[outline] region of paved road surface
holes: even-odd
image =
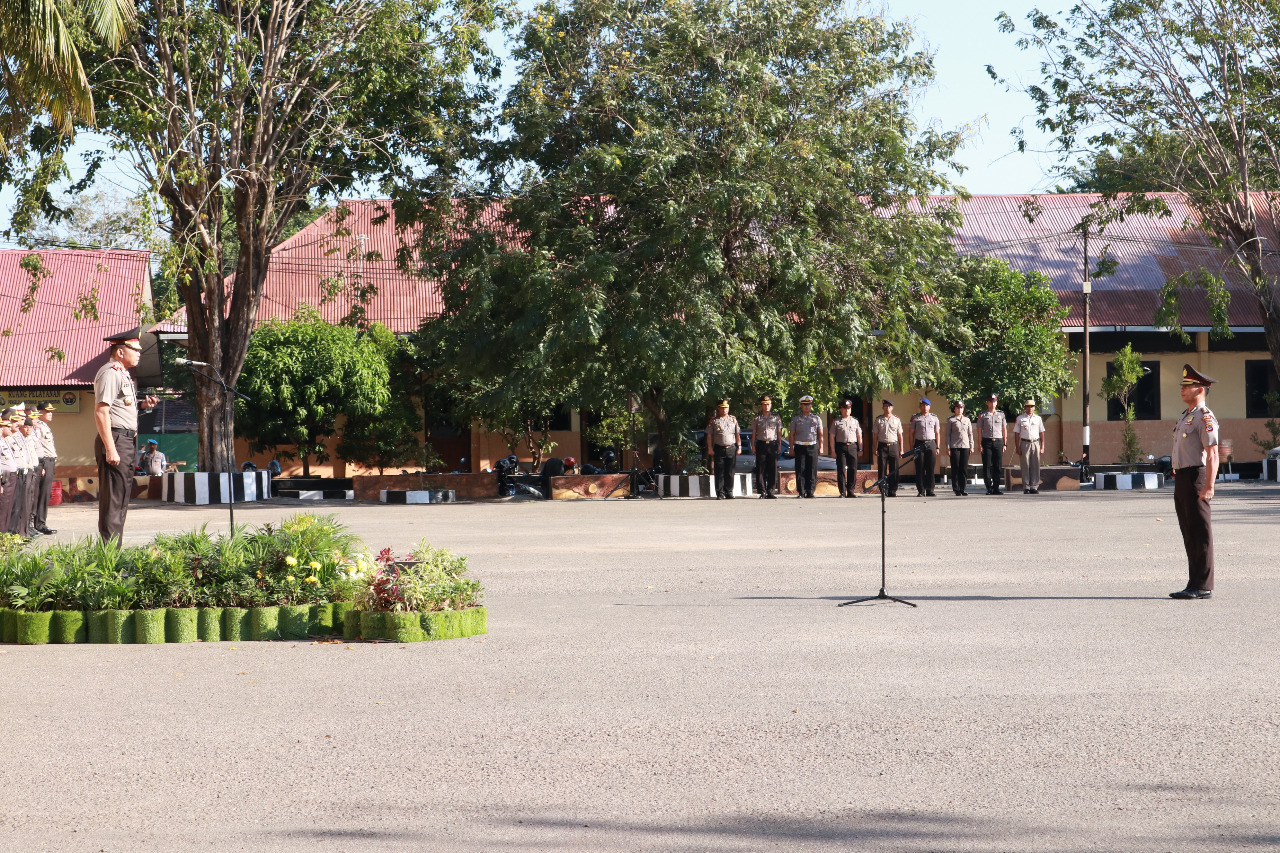
[[[1167,600],[1186,578],[1170,492],[916,499],[890,501],[890,591],[920,603],[836,608],[836,602],[878,590],[878,506],[874,499],[536,503],[395,507],[330,505],[374,547],[406,547],[423,536],[464,553],[488,590],[491,634],[483,638],[411,645],[282,643],[157,646],[3,647],[0,651],[0,850],[11,851],[863,851],[1250,851],[1280,847],[1280,489],[1231,484],[1215,502],[1219,595],[1209,603]],[[129,514],[129,538],[201,524],[225,528],[225,510],[138,506]],[[93,530],[94,509],[59,508],[50,521],[68,537]],[[238,519],[260,523],[298,510],[294,502],[239,510]]]

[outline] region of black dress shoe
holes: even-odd
[[[1038,495],[1040,493],[1038,489],[1033,489],[1029,492],[1034,495]]]
[[[1170,593],[1169,597],[1173,599],[1182,599],[1186,600],[1201,599],[1208,599],[1212,597],[1212,590],[1191,589],[1186,589]]]
[[[935,492],[927,492],[926,495],[928,497],[936,497],[936,496]]]
[[[45,527],[37,528],[38,532],[44,535],[52,535],[57,533],[56,529],[51,529],[46,526]]]

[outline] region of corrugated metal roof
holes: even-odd
[[[105,337],[139,325],[139,303],[150,306],[149,252],[141,251],[111,250],[0,250],[0,385],[7,387],[53,386],[91,386],[96,370],[107,360]],[[42,279],[30,302],[30,311],[22,312],[32,284],[32,275],[21,266],[22,259],[34,253],[49,275]],[[96,292],[96,317],[83,316],[82,301]],[[50,347],[62,351],[63,359],[51,358]]]
[[[1116,261],[1114,273],[1092,280],[1090,326],[1152,326],[1160,288],[1170,279],[1203,270],[1223,278],[1232,294],[1229,316],[1232,327],[1260,327],[1261,314],[1252,289],[1232,263],[1229,253],[1215,247],[1209,237],[1195,226],[1200,220],[1180,194],[1151,194],[1165,200],[1170,216],[1126,215],[1123,220],[1107,224],[1102,234],[1089,235],[1090,268],[1096,269],[1101,256]],[[958,252],[1001,259],[1019,271],[1043,273],[1071,312],[1063,326],[1082,329],[1083,235],[1073,230],[1102,198],[1095,194],[1053,194],[1049,195],[976,196],[958,205],[964,221],[954,240]],[[1202,292],[1185,293],[1182,303],[1182,323],[1190,328],[1211,326],[1207,302]],[[934,202],[949,202],[950,197],[935,197]]]

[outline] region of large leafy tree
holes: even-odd
[[[265,0],[180,2],[148,0],[139,4],[136,31],[118,52],[85,36],[95,53],[88,77],[98,103],[98,125],[114,150],[129,155],[150,192],[160,199],[170,248],[164,268],[184,306],[191,354],[230,386],[239,378],[262,296],[270,252],[311,199],[372,185],[403,202],[404,220],[423,219],[433,206],[447,208],[456,170],[471,156],[495,69],[483,37],[495,18],[495,7],[485,1],[450,4],[448,0],[308,0],[282,4]],[[227,470],[234,464],[231,429],[220,416],[224,395],[218,384],[196,376],[196,406],[201,426],[199,459],[202,470]],[[42,178],[25,186],[27,207],[59,173],[57,150],[35,167]],[[236,254],[232,272],[224,277],[228,245],[222,225],[229,207],[235,230]]]
[[[1198,224],[1225,246],[1258,301],[1273,362],[1280,373],[1280,268],[1273,259],[1280,246],[1280,217],[1280,107],[1275,96],[1280,89],[1280,5],[1270,0],[1079,0],[1069,11],[1055,16],[1036,9],[1028,15],[1029,28],[1021,32],[1006,14],[997,18],[1003,31],[1018,32],[1020,46],[1041,53],[1043,84],[1028,88],[1039,117],[1036,125],[1053,135],[1064,161],[1073,162],[1085,154],[1084,181],[1109,194],[1139,190],[1120,203],[1151,206],[1143,191],[1159,190],[1183,193],[1202,220]],[[1160,315],[1163,322],[1175,319],[1167,309]]]
[[[290,321],[272,320],[262,325],[253,336],[246,356],[239,389],[250,401],[237,401],[237,428],[255,452],[272,451],[285,458],[302,458],[304,476],[309,476],[311,458],[324,463],[329,457],[324,440],[335,434],[339,417],[365,417],[379,414],[389,401],[389,367],[382,345],[390,334],[383,330],[367,333],[348,326],[335,326],[324,321],[313,307],[301,305]]]
[[[462,379],[537,389],[536,397],[575,388],[577,402],[602,410],[616,408],[629,393],[639,396],[665,444],[672,438],[671,405],[731,391],[800,382],[833,397],[841,387],[877,387],[934,378],[945,371],[933,330],[946,319],[932,300],[937,259],[951,253],[945,236],[949,210],[931,212],[909,202],[948,185],[936,168],[951,158],[959,137],[916,127],[911,117],[911,99],[932,77],[931,55],[913,50],[911,29],[877,16],[850,16],[837,0],[578,0],[540,5],[527,17],[516,50],[517,78],[502,111],[511,132],[487,151],[485,162],[496,180],[489,193],[464,206],[465,238],[427,245],[443,280],[444,314],[425,331],[447,341]]]

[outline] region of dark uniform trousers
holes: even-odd
[[[1002,459],[1004,448],[1004,441],[1000,439],[982,438],[982,459],[984,482],[988,492],[998,491],[1003,480],[1002,469]]]
[[[7,532],[19,535],[26,535],[26,522],[21,518],[26,502],[27,485],[29,478],[27,474],[20,472],[11,476],[14,484],[14,493],[13,502],[8,516],[4,519]]]
[[[1214,566],[1210,502],[1199,499],[1199,491],[1204,486],[1205,468],[1200,467],[1176,469],[1174,499],[1175,507],[1188,559],[1188,589],[1210,590],[1214,589]]]
[[[899,483],[899,459],[901,452],[900,445],[895,442],[880,442],[877,447],[877,460],[878,478],[884,479],[887,475],[888,479],[883,487],[887,496],[896,496]]]
[[[119,465],[109,465],[106,460],[105,450],[100,436],[95,439],[95,457],[98,465],[99,483],[99,529],[101,537],[105,541],[113,537],[119,539],[123,531],[134,479],[133,475],[136,449],[133,432],[112,428],[113,443],[120,459]]]
[[[3,532],[10,532],[8,524],[12,514],[17,487],[16,483],[17,479],[17,473],[0,475],[0,522]]]
[[[780,441],[754,441],[756,455],[757,469],[762,494],[776,494],[778,485],[778,460],[780,448]]]
[[[33,534],[32,521],[38,500],[41,478],[41,470],[38,466],[28,474],[25,488],[24,501],[21,518],[19,524],[19,533],[25,536]]]
[[[935,467],[937,455],[937,440],[925,440],[917,439],[913,446],[922,449],[916,458],[916,485],[920,495],[933,495],[935,488]]]
[[[736,463],[736,445],[717,445],[713,447],[713,457],[715,489],[717,496],[724,497],[732,496],[733,488],[733,480]]]
[[[852,442],[835,442],[835,455],[838,491],[843,495],[853,495],[856,490],[858,461],[857,457],[858,445]]]
[[[950,466],[953,491],[956,495],[961,495],[966,491],[967,483],[967,469],[971,452],[969,448],[955,447],[950,449]]]
[[[809,497],[813,497],[816,490],[818,449],[817,444],[811,445],[793,445],[793,452],[795,460],[796,486],[798,494]]]
[[[42,472],[39,483],[35,508],[33,514],[34,529],[39,530],[47,527],[47,517],[52,485],[55,475],[56,457],[44,457],[40,459]]]

